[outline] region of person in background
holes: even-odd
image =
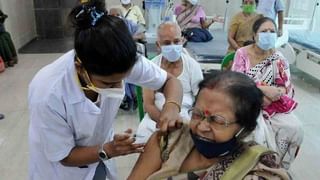
[[[176,16],[177,22],[179,25],[182,31],[183,31],[189,28],[207,28],[212,24],[214,23],[215,19],[207,20],[206,19],[206,15],[204,10],[202,6],[198,4],[198,0],[182,0],[180,5],[176,6],[174,12]]]
[[[257,86],[261,89],[264,94],[263,116],[265,124],[269,127],[269,132],[266,134],[270,137],[267,146],[277,152],[281,159],[281,166],[288,169],[298,154],[303,138],[303,129],[301,123],[293,113],[292,111],[296,108],[297,104],[293,99],[294,93],[294,89],[290,77],[290,71],[288,62],[283,55],[279,51],[275,50],[275,44],[277,37],[277,29],[274,21],[266,16],[257,20],[252,27],[255,43],[241,48],[237,50],[231,70],[243,73],[247,75],[256,82]]]
[[[198,84],[203,78],[202,72],[199,63],[194,60],[182,47],[182,41],[181,30],[177,24],[173,22],[163,22],[158,28],[158,38],[156,43],[159,50],[162,53],[151,60],[155,63],[155,64],[173,75],[181,82],[183,91],[183,97],[180,115],[185,120],[190,120],[190,117],[188,115],[188,111],[192,106],[194,102],[195,97],[198,92]],[[153,90],[148,89],[144,89],[143,91],[144,109],[146,113],[138,128],[137,134],[144,138],[140,138],[139,142],[146,142],[149,138],[156,130],[156,124],[159,120],[161,110],[166,100],[164,96],[161,92],[157,92]]]
[[[117,174],[114,157],[143,152],[144,144],[135,143],[135,139],[129,126],[125,133],[115,134],[114,129],[115,118],[124,95],[124,80],[131,83],[163,92],[167,100],[162,110],[158,124],[162,132],[165,133],[181,126],[181,121],[179,113],[182,96],[182,87],[177,79],[137,53],[137,47],[124,21],[119,18],[105,14],[105,4],[99,0],[90,0],[89,2],[75,7],[68,15],[75,29],[74,38],[74,50],[71,50],[52,63],[41,69],[35,76],[29,85],[28,104],[30,114],[29,135],[29,180],[94,180],[117,179]]]
[[[259,3],[257,7],[257,12],[260,13],[266,17],[268,17],[276,21],[277,16],[278,18],[278,31],[277,29],[278,36],[282,36],[283,32],[283,28],[284,14],[285,7],[283,1],[284,0],[259,0]]]
[[[0,54],[4,61],[6,67],[12,67],[16,64],[18,63],[18,58],[16,50],[13,42],[9,33],[5,29],[4,23],[6,19],[8,16],[5,14],[0,10]]]
[[[124,20],[127,25],[128,28],[130,33],[131,33],[134,40],[139,42],[140,41],[145,41],[145,33],[144,35],[145,28],[138,24],[133,22],[134,21],[124,18],[124,17],[120,9],[121,8],[114,7],[112,8],[110,8],[109,13],[110,15],[118,17]]]
[[[256,11],[256,7],[258,3],[258,0],[242,0],[242,11],[236,14],[232,19],[229,26],[228,33],[228,40],[229,44],[228,53],[233,52],[234,52],[241,47],[243,47],[245,42],[248,41],[252,41],[253,39],[252,24],[258,19],[262,17],[262,15],[257,14]]]
[[[144,26],[146,25],[146,23],[142,13],[140,9],[137,5],[135,5],[130,1],[132,0],[120,0],[121,4],[120,8],[124,18],[125,18],[132,21],[137,24],[140,24]]]
[[[239,179],[276,179],[289,180],[286,170],[279,168],[279,159],[276,153],[271,151],[264,147],[253,142],[243,142],[244,138],[256,128],[258,116],[261,108],[263,95],[252,80],[245,75],[240,73],[229,71],[224,71],[206,76],[204,80],[199,83],[199,92],[196,98],[193,108],[189,110],[191,119],[189,124],[184,124],[182,128],[170,133],[166,135],[156,132],[152,135],[146,145],[145,150],[140,156],[127,180],[140,180],[145,179],[149,180],[168,179],[190,179],[213,180],[226,179],[230,180]]]

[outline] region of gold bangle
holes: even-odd
[[[166,100],[165,105],[169,103],[171,103],[177,106],[179,111],[180,112],[181,112],[181,108],[180,104],[176,103],[178,102],[172,101],[167,101]]]

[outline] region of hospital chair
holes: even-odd
[[[229,70],[229,68],[231,68],[230,64],[233,60],[235,55],[235,52],[230,52],[232,53],[228,53],[223,59],[221,65],[221,70]]]
[[[144,113],[143,103],[142,92],[142,88],[140,86],[136,86],[136,94],[138,110],[139,121],[141,121],[143,119],[145,112]],[[138,53],[139,53],[147,57],[146,45],[141,43],[137,43],[139,42],[135,43],[137,44],[137,49]]]

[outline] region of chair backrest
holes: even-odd
[[[221,65],[221,70],[228,70],[230,68],[230,64],[233,60],[235,55],[235,52],[230,52],[232,53],[228,53],[223,59]]]

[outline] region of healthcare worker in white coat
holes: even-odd
[[[124,94],[123,80],[160,91],[164,93],[166,100],[158,125],[163,132],[177,128],[182,124],[179,115],[182,93],[182,88],[178,80],[141,56],[137,55],[136,46],[125,24],[120,18],[109,16],[105,13],[104,4],[100,1],[91,1],[85,4],[75,7],[70,14],[70,18],[75,28],[74,44],[75,49],[68,52],[58,59],[40,70],[33,79],[29,87],[28,101],[30,114],[29,139],[30,156],[29,161],[29,180],[84,180],[117,179],[117,174],[114,162],[114,157],[134,153],[143,152],[144,144],[135,143],[131,128],[122,134],[114,134],[113,127],[115,118]]]

